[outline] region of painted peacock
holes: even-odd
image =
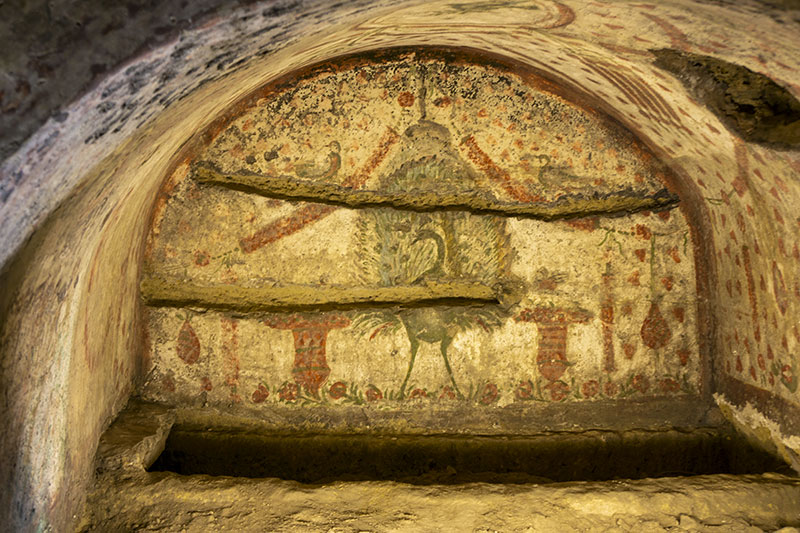
[[[389,208],[375,208],[363,210],[358,222],[359,267],[365,284],[384,286],[417,285],[432,281],[464,281],[495,285],[507,269],[509,245],[503,218],[458,211],[443,210],[426,212],[408,211]],[[438,343],[453,389],[459,397],[463,397],[456,381],[447,352],[457,334],[478,326],[488,331],[500,325],[504,316],[501,306],[447,306],[443,305],[389,310],[378,309],[359,312],[353,324],[373,338],[381,332],[404,329],[410,344],[410,357],[407,371],[400,388],[400,398],[404,397],[421,342]],[[421,193],[445,196],[475,187],[475,175],[451,147],[449,131],[433,122],[423,120],[405,132],[403,154],[381,181],[381,190],[390,193]]]

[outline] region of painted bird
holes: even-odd
[[[420,285],[430,281],[468,281],[494,285],[505,270],[509,248],[504,219],[492,216],[480,216],[458,211],[417,212],[383,208],[362,210],[358,223],[358,234],[360,266],[366,283],[377,283],[382,286]],[[354,326],[369,334],[371,339],[382,332],[404,330],[410,344],[410,356],[407,371],[400,388],[400,398],[405,397],[410,378],[421,342],[438,344],[452,387],[459,397],[463,396],[454,376],[447,349],[459,333],[478,327],[488,331],[501,325],[505,313],[499,305],[442,306],[412,306],[398,311],[379,309],[361,311],[354,319]],[[467,166],[449,144],[449,132],[439,125],[424,121],[406,131],[403,161],[394,166],[396,170],[382,181],[382,189],[391,193],[420,190],[436,191],[443,196],[464,186],[463,181],[468,179],[470,187],[474,186],[474,178],[463,171]]]
[[[590,186],[592,183],[590,178],[578,176],[569,172],[567,167],[558,167],[552,166],[552,158],[546,154],[537,154],[533,155],[527,154],[521,157],[519,165],[524,174],[533,175],[540,185],[550,188],[563,189],[568,188],[572,189]],[[538,166],[532,166],[530,162],[534,160],[538,162]]]
[[[340,146],[337,141],[333,141],[328,144],[329,152],[325,157],[323,161],[306,161],[300,162],[295,165],[295,172],[298,177],[319,180],[328,180],[337,174],[341,166]]]

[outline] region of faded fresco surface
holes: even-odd
[[[701,391],[701,363],[698,351],[694,262],[689,230],[675,198],[662,184],[662,168],[626,134],[557,95],[536,78],[432,53],[400,55],[372,63],[349,62],[316,70],[270,90],[218,132],[204,151],[175,170],[152,230],[142,291],[148,304],[151,371],[142,395],[162,401],[260,405],[367,404],[389,408],[411,402],[460,402],[477,407],[528,403],[690,395]]]

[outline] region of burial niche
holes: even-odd
[[[140,393],[144,399],[174,406],[215,409],[295,428],[401,428],[405,431],[526,434],[557,426],[614,426],[628,405],[640,424],[690,423],[669,407],[700,400],[705,380],[698,343],[694,255],[689,227],[676,196],[667,189],[667,169],[618,124],[570,98],[535,74],[515,66],[448,50],[394,50],[328,61],[274,82],[247,98],[204,134],[202,144],[167,178],[149,237],[141,291],[146,304],[151,371]]]

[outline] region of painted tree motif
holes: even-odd
[[[419,285],[434,281],[470,281],[492,286],[499,282],[507,267],[509,246],[504,219],[500,217],[477,215],[461,211],[418,212],[379,208],[364,210],[358,222],[359,266],[365,283],[376,283],[380,286]],[[408,368],[400,388],[400,396],[404,397],[421,342],[438,343],[451,384],[458,396],[463,398],[448,358],[448,349],[457,334],[477,326],[489,331],[501,324],[503,313],[499,306],[428,306],[407,308],[398,312],[375,310],[360,312],[353,324],[373,337],[383,330],[394,331],[403,327],[410,343],[410,355]],[[395,163],[395,170],[382,178],[382,188],[390,193],[430,191],[441,197],[474,187],[475,174],[451,146],[449,130],[435,123],[423,120],[405,131],[406,149]]]

